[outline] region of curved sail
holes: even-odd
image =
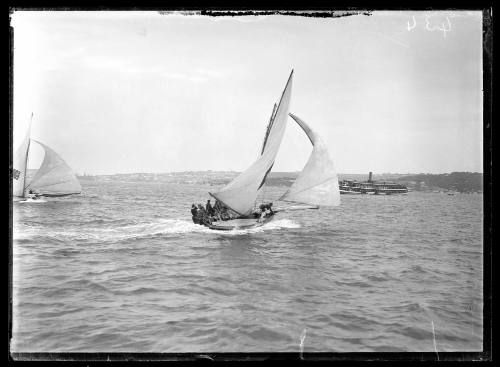
[[[35,140],[32,140],[41,145],[45,151],[45,155],[42,164],[31,181],[26,187],[34,190],[45,196],[63,196],[73,194],[77,194],[81,192],[81,186],[74,172],[58,154],[50,148],[43,144]]]
[[[281,200],[323,206],[336,206],[340,204],[340,194],[338,184],[338,178],[331,158],[325,145],[316,133],[302,120],[296,116],[290,113],[290,116],[295,120],[308,136],[313,146],[313,150],[308,161],[294,183],[280,199]]]
[[[24,191],[26,182],[27,160],[30,143],[30,138],[31,122],[28,128],[27,133],[23,141],[16,151],[13,158],[13,196],[24,197]]]
[[[247,169],[219,191],[215,193],[209,193],[214,197],[219,200],[225,205],[240,215],[249,215],[251,212],[260,189],[263,185],[272,167],[284,135],[288,114],[291,94],[293,70],[292,70],[271,123],[269,127],[269,131],[263,147],[261,156]]]

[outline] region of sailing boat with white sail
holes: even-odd
[[[271,120],[269,129],[262,152],[259,158],[248,168],[228,184],[216,193],[210,193],[210,195],[241,216],[247,216],[251,214],[256,199],[261,188],[264,184],[268,174],[272,168],[274,161],[279,149],[285,130],[290,101],[292,84],[293,70],[289,78],[275,113],[275,117]]]
[[[260,226],[271,220],[276,210],[266,217],[255,216],[254,209],[257,197],[261,191],[272,168],[285,132],[291,96],[293,70],[292,70],[279,102],[274,108],[269,122],[260,156],[250,167],[217,192],[208,193],[213,197],[225,208],[236,214],[234,219],[203,223],[211,229],[221,230],[244,229]],[[320,206],[335,206],[340,204],[340,198],[337,175],[325,145],[314,131],[303,121],[294,115],[290,114],[308,136],[313,146],[313,150],[307,163],[291,187],[283,195],[280,199],[284,201],[312,205],[314,209]]]
[[[81,193],[81,186],[74,172],[60,156],[53,150],[44,144],[30,138],[31,122],[26,135],[13,158],[13,168],[12,172],[13,180],[13,195],[15,199],[26,199],[33,195],[27,194],[31,192],[35,193],[39,196],[54,197],[71,195]],[[32,179],[28,183],[27,175],[28,159],[31,142],[37,143],[44,149],[45,155],[42,163]]]

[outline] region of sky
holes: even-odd
[[[15,11],[11,16],[14,38],[13,136],[15,149],[26,134],[32,112],[31,138],[50,146],[78,173],[99,174],[219,170],[242,171],[257,159],[274,103],[278,102],[292,68],[294,72],[290,111],[308,123],[326,143],[339,173],[442,173],[456,171],[482,172],[482,16],[480,11],[389,11],[338,18],[322,18],[276,15],[260,16],[217,17],[151,12]],[[273,171],[300,171],[312,150],[311,143],[290,117],[286,131]],[[29,166],[34,169],[41,164],[43,150],[32,143]]]

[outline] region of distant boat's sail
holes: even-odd
[[[34,141],[42,146],[45,151],[44,159],[40,167],[31,181],[26,187],[26,189],[32,189],[45,196],[62,196],[81,193],[81,186],[73,171],[55,151],[40,142],[33,140]]]
[[[13,158],[13,196],[24,197],[24,191],[26,182],[27,160],[30,143],[30,138],[31,122],[30,124],[27,133],[23,141],[16,151],[16,152]]]
[[[289,78],[273,118],[271,120],[268,133],[264,143],[261,156],[252,165],[219,191],[215,193],[209,193],[214,197],[219,200],[225,205],[240,215],[249,215],[251,212],[260,189],[264,184],[268,174],[271,170],[285,131],[289,108],[291,94],[293,69]]]
[[[290,113],[290,116],[295,120],[308,136],[313,146],[313,150],[308,161],[294,183],[279,200],[322,206],[336,206],[340,204],[340,195],[338,183],[338,178],[331,158],[325,145],[316,133],[302,120],[296,116]]]

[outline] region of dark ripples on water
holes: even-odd
[[[139,184],[83,181],[85,195],[38,204],[14,204],[13,283],[13,329],[12,350],[22,352],[50,351],[55,352],[299,352],[300,337],[306,329],[303,352],[406,351],[434,351],[432,328],[434,322],[437,351],[479,351],[482,347],[482,196],[414,192],[404,196],[343,196],[341,207],[279,214],[272,222],[259,229],[226,233],[213,232],[191,223],[189,209],[191,202],[204,202],[210,185],[148,182]],[[267,192],[272,198],[284,190],[279,187],[269,187]]]

